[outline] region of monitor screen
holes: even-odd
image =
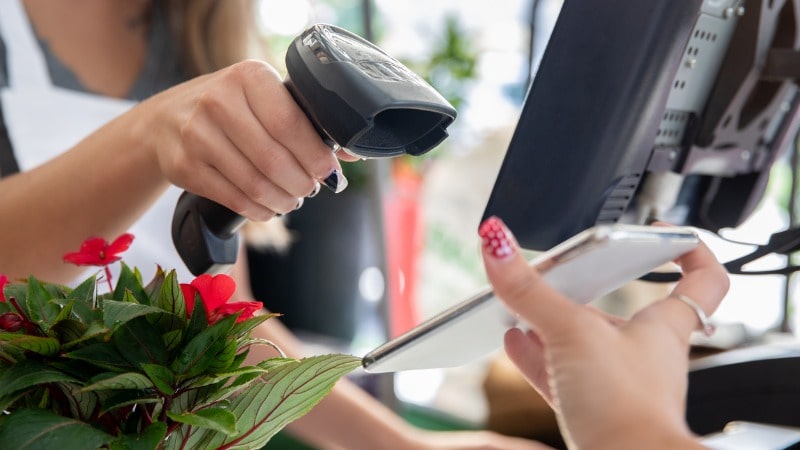
[[[797,54],[796,0],[685,0],[565,0],[536,73],[483,216],[497,215],[505,221],[524,248],[543,251],[594,225],[618,222],[643,223],[655,219],[712,230],[739,225],[749,215],[762,196],[770,168],[797,132]]]

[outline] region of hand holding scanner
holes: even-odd
[[[316,24],[294,39],[286,54],[287,75],[284,83],[325,141],[334,148],[339,147],[352,154],[366,158],[396,157],[404,154],[420,155],[432,149],[448,136],[447,128],[456,117],[456,111],[442,96],[420,77],[375,45],[352,33],[332,25]],[[246,219],[225,207],[207,199],[185,191],[180,197],[173,216],[172,235],[176,249],[192,274],[225,271],[235,263],[238,251],[238,231]]]

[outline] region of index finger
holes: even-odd
[[[518,245],[511,232],[498,217],[490,217],[480,226],[479,233],[483,240],[482,253],[487,276],[498,298],[538,333],[543,340],[559,333],[574,325],[576,316],[587,313],[584,309],[546,283],[536,269],[531,267],[519,251]]]
[[[255,68],[253,76],[245,76],[245,93],[248,104],[254,114],[273,138],[291,152],[308,173],[315,179],[324,180],[335,170],[341,171],[341,167],[333,151],[323,140],[309,118],[290,93],[273,69],[265,63],[261,69]]]

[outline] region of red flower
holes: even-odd
[[[187,311],[187,316],[191,316],[194,306],[195,296],[198,292],[208,313],[209,323],[214,323],[222,318],[235,313],[240,312],[237,322],[251,318],[255,312],[261,309],[262,304],[256,301],[228,302],[235,290],[235,282],[230,276],[223,274],[214,276],[203,274],[196,278],[189,284],[182,283],[180,286],[186,303]]]
[[[84,265],[105,266],[120,260],[119,254],[127,250],[133,240],[134,236],[129,233],[125,233],[117,238],[110,244],[104,239],[97,237],[91,237],[83,242],[79,251],[64,255],[64,261],[79,265]]]
[[[19,314],[12,312],[8,312],[0,315],[0,330],[11,332],[15,332],[20,330],[24,326],[24,322],[22,318]]]
[[[5,285],[9,282],[6,275],[0,275],[0,302],[4,303],[6,300],[4,294],[4,289]]]

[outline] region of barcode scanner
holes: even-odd
[[[421,155],[434,148],[448,136],[447,127],[455,120],[456,112],[452,105],[419,76],[378,47],[363,38],[333,25],[315,24],[294,39],[288,48],[285,60],[287,72],[284,84],[322,137],[333,148],[340,147],[350,154],[365,158],[385,158],[403,155]],[[188,268],[195,275],[227,271],[236,261],[239,246],[238,231],[247,219],[220,204],[185,191],[177,202],[172,221],[172,238],[177,251]]]

